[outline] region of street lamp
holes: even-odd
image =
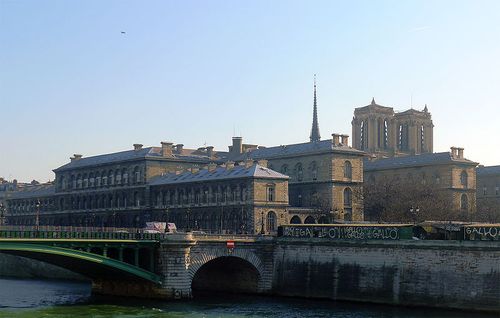
[[[39,232],[40,214],[40,208],[41,204],[39,199],[37,199],[36,206],[36,211],[35,226],[37,234]]]
[[[264,214],[262,210],[261,212],[261,229],[260,233],[262,236],[265,232],[264,231]]]
[[[0,227],[3,227],[4,223],[4,219],[5,215],[4,216],[5,210],[5,206],[0,201]]]
[[[417,206],[415,209],[412,205],[410,208],[410,212],[413,218],[414,224],[416,224],[417,218],[418,213],[420,212],[420,208]]]

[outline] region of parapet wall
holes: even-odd
[[[277,238],[274,257],[273,292],[278,295],[358,301],[401,305],[442,307],[486,311],[500,311],[500,245],[496,242],[426,241],[328,241],[317,239]]]

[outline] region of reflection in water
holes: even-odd
[[[395,307],[344,302],[320,301],[289,298],[280,298],[219,294],[199,295],[195,301],[165,301],[108,297],[90,296],[90,284],[56,281],[21,280],[5,279],[0,279],[0,318],[37,318],[41,317],[58,318],[81,318],[85,317],[104,318],[167,318],[186,317],[190,318],[241,317],[274,317],[285,318],[304,317],[371,318],[419,318],[442,317],[465,318],[488,317],[474,313],[463,313],[455,311],[449,311]],[[498,317],[494,315],[489,317]]]

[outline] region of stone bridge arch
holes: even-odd
[[[204,275],[204,271],[209,271],[218,268],[221,270],[227,270],[230,272],[224,272],[224,278],[227,278],[227,284],[232,284],[239,286],[235,291],[231,289],[226,291],[251,292],[259,293],[265,291],[267,286],[264,263],[251,249],[243,248],[236,248],[232,250],[227,249],[226,246],[214,247],[205,247],[199,248],[191,248],[190,259],[188,270],[188,276],[190,285],[196,284],[196,279],[200,279],[200,275]],[[217,273],[210,272],[213,279],[217,279]],[[231,279],[238,280],[243,279],[248,282],[242,282],[230,281]],[[237,267],[238,272],[231,272],[231,269]],[[218,282],[223,284],[218,286],[224,289],[224,282]],[[241,284],[249,283],[246,289]],[[211,290],[225,291],[216,288]],[[229,267],[224,269],[224,264]],[[250,279],[256,282],[248,281]]]

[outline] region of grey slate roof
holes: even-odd
[[[423,166],[444,164],[455,163],[463,163],[471,165],[477,165],[477,163],[467,159],[459,159],[453,158],[450,152],[442,152],[440,153],[426,153],[418,155],[407,156],[388,158],[380,159],[372,161],[368,159],[364,159],[364,171],[380,170],[391,169],[403,168],[408,167]]]
[[[215,170],[211,171],[204,169],[194,173],[187,171],[180,174],[171,173],[153,178],[149,185],[177,184],[182,183],[211,181],[232,179],[239,178],[246,178],[250,177],[255,178],[284,179],[288,179],[289,177],[270,169],[261,166],[257,164],[253,164],[251,167],[247,168],[244,166],[236,166],[229,170],[224,167],[217,166]]]
[[[148,159],[163,158],[161,154],[161,147],[148,147],[137,150],[130,150],[88,157],[84,157],[78,160],[75,160],[64,165],[54,170],[54,172],[59,171],[90,166],[106,164],[141,159]],[[173,153],[172,159],[206,162],[212,161],[205,155],[196,155],[194,150],[185,149],[182,154],[177,154]]]
[[[496,165],[498,166],[486,166],[478,167],[476,170],[476,174],[479,175],[490,175],[499,174],[500,176],[500,165]]]
[[[315,142],[310,142],[294,144],[263,148],[255,149],[244,154],[238,159],[242,160],[246,158],[257,159],[270,159],[276,157],[307,154],[311,153],[326,152],[336,151],[341,152],[352,153],[362,155],[365,153],[363,152],[347,146],[333,146],[332,139]]]
[[[9,199],[18,199],[33,198],[33,199],[46,197],[51,195],[55,195],[55,185],[51,184],[49,185],[43,185],[29,186],[18,191],[12,192]]]

